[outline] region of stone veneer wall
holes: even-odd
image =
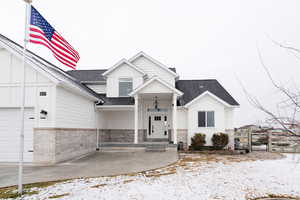
[[[99,132],[99,143],[134,143],[134,130],[132,129],[100,129]],[[142,142],[146,141],[146,130],[144,129],[139,129],[138,132],[138,142]]]
[[[75,158],[95,151],[97,144],[96,142],[97,138],[96,129],[88,129],[56,128],[35,128],[34,131],[34,162],[39,163],[56,163],[67,160]]]
[[[188,135],[188,130],[186,129],[177,129],[177,139],[178,143],[181,142],[183,142],[183,146],[184,150],[187,150],[188,148],[188,143],[187,139],[188,141],[187,133]]]
[[[132,129],[100,129],[99,132],[99,143],[133,143],[134,141],[134,130]],[[187,129],[178,129],[177,132],[177,141],[179,142],[183,142],[184,146],[185,150],[186,149],[188,148],[188,144]],[[139,129],[138,136],[138,141],[139,143],[148,141],[147,140],[147,130],[145,129]],[[170,141],[172,141],[172,130],[168,130],[169,140]]]
[[[177,129],[177,142],[180,143],[178,142],[183,142],[183,146],[184,150],[187,150],[188,148],[188,138],[187,133],[188,135],[188,130],[186,129]],[[174,130],[170,129],[168,131],[169,139],[168,137],[169,141],[173,141],[173,131]]]

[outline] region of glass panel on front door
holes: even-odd
[[[155,115],[150,115],[148,119],[148,137],[151,138],[167,138],[168,136],[168,131],[167,115],[165,114],[153,114]]]

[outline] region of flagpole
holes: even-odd
[[[26,82],[25,73],[26,56],[26,52],[28,40],[28,35],[29,31],[28,31],[30,20],[30,16],[31,4],[32,0],[24,0],[26,4],[25,26],[25,34],[24,43],[23,54],[22,73],[21,94],[21,122],[20,137],[19,162],[18,181],[18,193],[22,195],[23,189],[23,170],[24,150],[24,121],[25,115],[24,117],[25,105],[25,80]]]

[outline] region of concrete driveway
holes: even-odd
[[[173,151],[169,151],[165,152],[98,152],[80,159],[51,166],[44,166],[24,165],[24,183],[29,183],[58,180],[85,177],[94,177],[114,175],[142,171],[162,167],[175,162],[178,158],[177,152]],[[18,184],[17,183],[18,164],[8,164],[0,163],[0,187],[4,187]]]

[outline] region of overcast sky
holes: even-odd
[[[270,37],[278,42],[300,48],[300,0],[294,0],[217,0],[111,0],[107,1],[91,0],[86,1],[64,0],[33,0],[33,4],[55,29],[69,41],[79,52],[82,56],[77,69],[100,69],[110,67],[122,58],[129,58],[141,50],[163,63],[169,67],[176,67],[181,79],[203,79],[216,78],[232,95],[242,106],[236,111],[235,120],[236,126],[252,123],[263,120],[266,116],[249,104],[237,79],[241,80],[246,89],[270,109],[275,109],[275,104],[278,100],[278,94],[269,81],[259,61],[257,47],[261,51],[263,59],[275,78],[283,84],[296,85],[300,83],[300,59],[289,52],[275,45],[271,42]],[[0,33],[22,44],[24,34],[25,6],[22,0],[1,0],[0,20],[1,19]],[[31,44],[28,48],[66,70],[52,56],[46,48]]]

